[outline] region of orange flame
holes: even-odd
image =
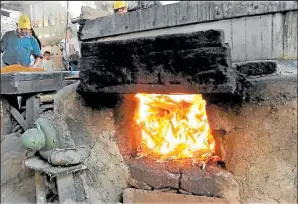
[[[214,154],[214,150],[215,142],[208,123],[205,107],[206,103],[200,94],[178,95],[146,94],[137,94],[136,96],[139,100],[139,106],[136,112],[135,119],[141,130],[142,138],[142,142],[151,152],[159,155],[166,159],[172,159],[193,158],[202,161],[207,159]]]

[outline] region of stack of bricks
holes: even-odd
[[[81,84],[79,88],[80,92],[102,92],[102,88],[104,88],[127,85],[130,87],[120,93],[147,92],[148,88],[142,89],[143,85],[154,85],[165,87],[170,87],[166,90],[173,93],[178,85],[188,87],[196,87],[197,93],[233,93],[236,87],[236,71],[231,64],[231,54],[230,47],[224,43],[224,35],[223,31],[217,30],[208,30],[193,33],[168,35],[146,38],[142,38],[118,41],[112,41],[98,42],[94,41],[88,42],[82,42],[81,50],[82,56],[80,63],[80,72]],[[153,93],[159,93],[158,89]],[[152,87],[150,91],[154,90],[154,86]]]

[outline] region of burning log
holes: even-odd
[[[158,155],[153,157],[157,163],[174,159],[193,158],[201,161],[205,161],[214,154],[214,139],[208,124],[205,107],[205,102],[200,95],[157,95],[137,94],[136,96],[139,100],[139,106],[135,115],[135,119],[142,133],[142,141],[145,146],[144,153],[139,154],[139,158],[150,155],[151,159],[153,153]],[[168,111],[162,118],[158,112],[160,111]],[[180,103],[181,105],[188,108],[179,109]]]

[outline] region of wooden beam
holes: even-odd
[[[30,127],[28,123],[26,122],[28,121],[25,121],[21,114],[12,106],[10,106],[10,112],[11,114],[15,119],[22,127],[24,130],[25,132]]]
[[[2,10],[1,8],[1,16],[4,16],[9,17],[10,16],[10,12],[8,11]]]
[[[39,118],[40,108],[40,102],[39,98],[35,95],[26,100],[26,120],[29,125],[30,128],[33,128],[34,124],[35,121]]]
[[[66,174],[68,175],[58,176],[56,182],[57,182],[58,194],[59,199],[59,203],[76,203],[76,197],[75,186],[73,176],[73,174]]]
[[[14,4],[10,5],[12,4],[1,4],[1,8],[14,11],[24,12],[25,10],[22,6],[21,4],[18,3]]]
[[[202,1],[204,2],[196,1],[186,1],[173,4],[166,5],[142,10],[138,10],[121,15],[111,15],[93,20],[88,20],[84,22],[83,28],[80,34],[80,39],[85,40],[99,38],[137,32],[166,28],[175,27],[185,25],[228,19],[246,16],[263,15],[265,14],[281,12],[297,10],[297,1],[278,1],[262,2],[240,1],[230,2],[220,1]]]
[[[35,172],[35,178],[36,194],[36,204],[47,204],[46,195],[46,188],[44,178],[45,180],[44,176],[42,176],[40,172],[36,171]]]
[[[42,46],[57,45],[59,45],[60,41],[65,38],[65,34],[62,34],[58,35],[49,37],[45,37],[41,38],[40,39]]]
[[[42,36],[46,35],[50,35],[55,34],[57,36],[50,36],[56,39],[59,34],[59,36],[63,35],[65,38],[65,31],[66,25],[65,23],[61,24],[63,23],[59,24],[53,25],[42,27],[34,28],[36,35],[38,36],[42,35]],[[70,24],[69,26],[75,31],[77,30],[76,25]],[[44,39],[48,38],[50,37],[45,37]],[[75,33],[72,34],[75,35]],[[61,37],[60,41],[62,39]]]
[[[28,73],[9,73],[1,74],[1,94],[9,94],[7,95],[13,94],[36,93],[55,91],[56,91],[62,88],[62,84],[64,77],[70,76],[72,74],[69,72],[64,71],[62,72],[54,72],[50,73],[48,72],[32,73],[34,72]]]

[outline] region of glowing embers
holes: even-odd
[[[203,161],[214,155],[215,142],[210,130],[205,109],[206,102],[202,99],[202,95],[198,94],[188,95],[174,95],[152,94],[137,94],[136,96],[139,100],[139,105],[137,108],[135,116],[135,120],[141,130],[142,142],[141,150],[139,153],[139,157],[148,156],[160,161],[170,160],[174,159],[191,158],[196,160]]]

